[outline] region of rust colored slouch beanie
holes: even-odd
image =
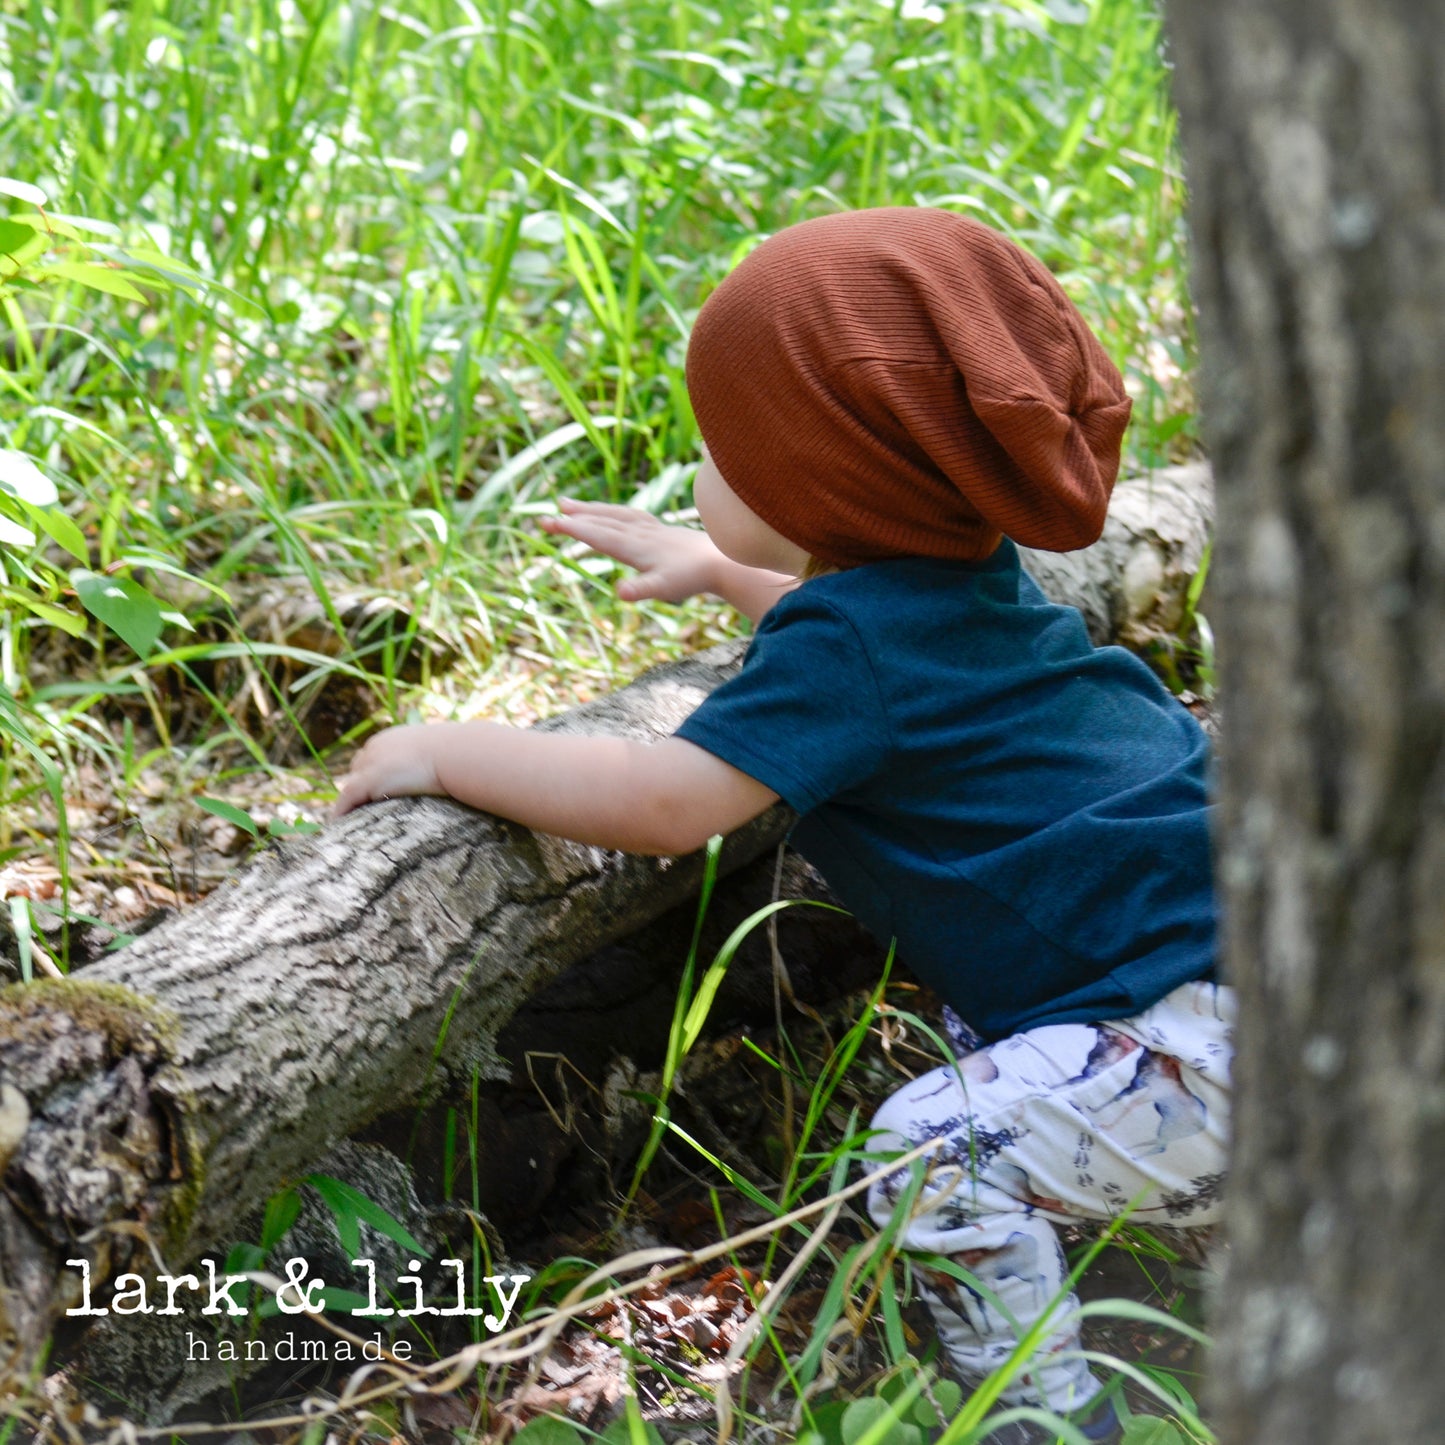
[[[687,352],[687,384],[700,429],[717,468],[734,492],[775,530],[822,561],[843,567],[902,555],[978,559],[993,552],[1002,533],[1027,546],[1063,552],[1090,544],[1102,528],[1131,406],[1119,373],[1048,269],[1000,234],[968,217],[935,209],[899,207],[846,212],[793,225],[761,244],[729,274],[700,310]]]

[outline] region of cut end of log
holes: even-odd
[[[118,985],[81,979],[42,980],[0,990],[0,1319],[0,1378],[22,1379],[65,1310],[78,1304],[78,1271],[65,1268],[66,1260],[86,1260],[101,1278],[147,1243],[156,1245],[176,1236],[198,1187],[197,1169],[175,1113],[151,1082],[169,1062],[178,1022],[154,1003]]]

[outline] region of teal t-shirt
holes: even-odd
[[[898,956],[987,1039],[1043,1024],[1129,1017],[1186,981],[1212,975],[1216,919],[1206,789],[1207,741],[1197,722],[1138,658],[1118,647],[1093,648],[1078,610],[1051,604],[1020,566],[1017,549],[1006,539],[988,560],[973,563],[912,559],[876,563],[812,579],[785,596],[762,618],[740,673],[709,696],[677,733],[774,789],[799,815],[791,840],[880,942],[897,937]]]

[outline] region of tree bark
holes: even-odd
[[[518,1006],[571,963],[633,930],[698,888],[702,858],[661,860],[622,855],[550,838],[436,798],[380,803],[346,817],[318,836],[280,846],[206,901],[72,979],[13,987],[0,995],[0,1346],[22,1371],[65,1309],[77,1303],[80,1271],[65,1260],[87,1259],[96,1284],[134,1255],[142,1231],[171,1269],[225,1240],[234,1221],[376,1114],[439,1088],[450,1071],[499,1068],[493,1041]],[[1096,557],[1042,574],[1058,597],[1084,606],[1098,630],[1162,625],[1204,549],[1209,518],[1206,476],[1201,469],[1126,482]],[[648,674],[617,694],[540,725],[557,730],[667,735],[737,663],[742,646],[730,645]],[[728,839],[722,866],[733,867],[780,841],[790,816],[779,806]]]
[[[1437,1194],[1445,1168],[1445,712],[1445,10],[1407,1],[1170,0],[1170,17],[1189,182],[1203,357],[1205,435],[1217,470],[1220,518],[1213,604],[1229,718],[1222,768],[1221,868],[1228,972],[1240,991],[1234,1160],[1228,1219],[1231,1253],[1217,1316],[1214,1394],[1220,1437],[1231,1445],[1438,1440],[1445,1415],[1445,1380],[1437,1356],[1445,1219]]]

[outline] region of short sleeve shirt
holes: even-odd
[[[1208,744],[1197,722],[1138,658],[1118,647],[1093,648],[1078,610],[1048,603],[1007,540],[982,563],[909,559],[871,564],[810,580],[782,598],[762,619],[739,674],[713,692],[677,733],[772,788],[799,814],[792,840],[863,923],[987,1039],[1048,1023],[1128,1017],[1188,980],[1211,976],[1216,945],[1207,788]]]

